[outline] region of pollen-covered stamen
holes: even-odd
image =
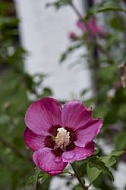
[[[62,127],[63,128],[59,128],[57,129],[58,133],[57,131],[57,137],[56,135],[55,140],[56,146],[60,147],[62,150],[65,150],[66,146],[70,143],[70,132],[69,132],[65,129]]]

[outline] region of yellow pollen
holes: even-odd
[[[57,137],[56,135],[55,140],[56,146],[60,147],[63,151],[70,142],[70,132],[69,132],[65,129],[62,127],[63,128],[59,128],[57,129],[58,133],[57,131]]]

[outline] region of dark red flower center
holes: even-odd
[[[61,155],[64,151],[68,151],[74,149],[75,146],[74,142],[76,139],[77,138],[76,135],[75,130],[74,132],[71,128],[67,127],[56,126],[52,126],[49,131],[50,135],[46,137],[45,142],[45,146],[51,148],[52,148],[52,152],[57,156],[61,156]]]

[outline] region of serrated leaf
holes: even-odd
[[[100,158],[96,157],[92,157],[88,159],[87,170],[88,178],[89,176],[90,185],[94,182],[102,171],[106,173],[110,176],[112,180],[114,180],[113,176],[110,170],[108,169],[111,167],[116,163],[116,157],[122,156],[121,155],[125,152],[123,151],[113,151],[109,154],[111,155],[106,156],[98,157]]]
[[[108,156],[113,157],[118,157],[122,155],[122,153],[123,155],[125,151],[112,151],[110,155]]]
[[[101,172],[102,171],[94,167],[91,168],[88,163],[87,165],[87,172],[90,183],[89,187],[94,181],[95,181]]]
[[[49,175],[45,173],[43,175],[42,171],[40,174],[39,172],[38,179],[40,179],[41,183],[44,183],[49,177]]]
[[[25,188],[25,190],[27,190],[27,187],[31,185],[35,188],[36,188],[36,186],[39,179],[41,183],[41,184],[45,182],[46,181],[48,177],[51,177],[49,175],[43,172],[37,168],[35,168],[35,173],[31,176],[30,177],[27,182]]]
[[[107,167],[112,167],[116,162],[116,157],[122,156],[121,155],[125,152],[123,151],[113,151],[109,154],[111,155],[100,157],[100,161],[101,160],[105,163]]]
[[[38,176],[40,172],[40,170],[36,168],[35,169],[35,173],[31,176],[29,178],[26,184],[25,189],[26,190],[27,190],[27,187],[31,185],[33,185],[34,188],[36,188],[38,177]]]
[[[103,162],[97,157],[91,157],[90,159],[89,157],[88,163],[90,167],[94,167],[102,171],[106,171],[104,172],[106,173],[110,176],[112,180],[114,180],[113,176],[111,172],[107,166],[106,166],[104,162]]]
[[[112,173],[109,169],[105,164],[105,163],[100,160],[100,158],[96,157],[91,157],[88,159],[87,170],[88,175],[90,182],[91,185],[93,181],[98,177],[101,172],[103,172],[107,174],[113,181],[114,179],[113,175]]]

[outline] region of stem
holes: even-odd
[[[73,3],[73,1],[71,1],[70,4],[73,9],[79,18],[80,19],[84,18],[83,17],[79,11]]]
[[[80,184],[83,189],[84,190],[88,190],[88,187],[86,187],[84,181],[81,177],[78,171],[77,171],[74,163],[71,164],[71,165],[76,177],[78,180]]]
[[[97,42],[95,42],[97,47],[99,51],[105,55],[106,55],[107,58],[110,63],[114,63],[114,60],[113,59],[107,50],[106,50]]]

